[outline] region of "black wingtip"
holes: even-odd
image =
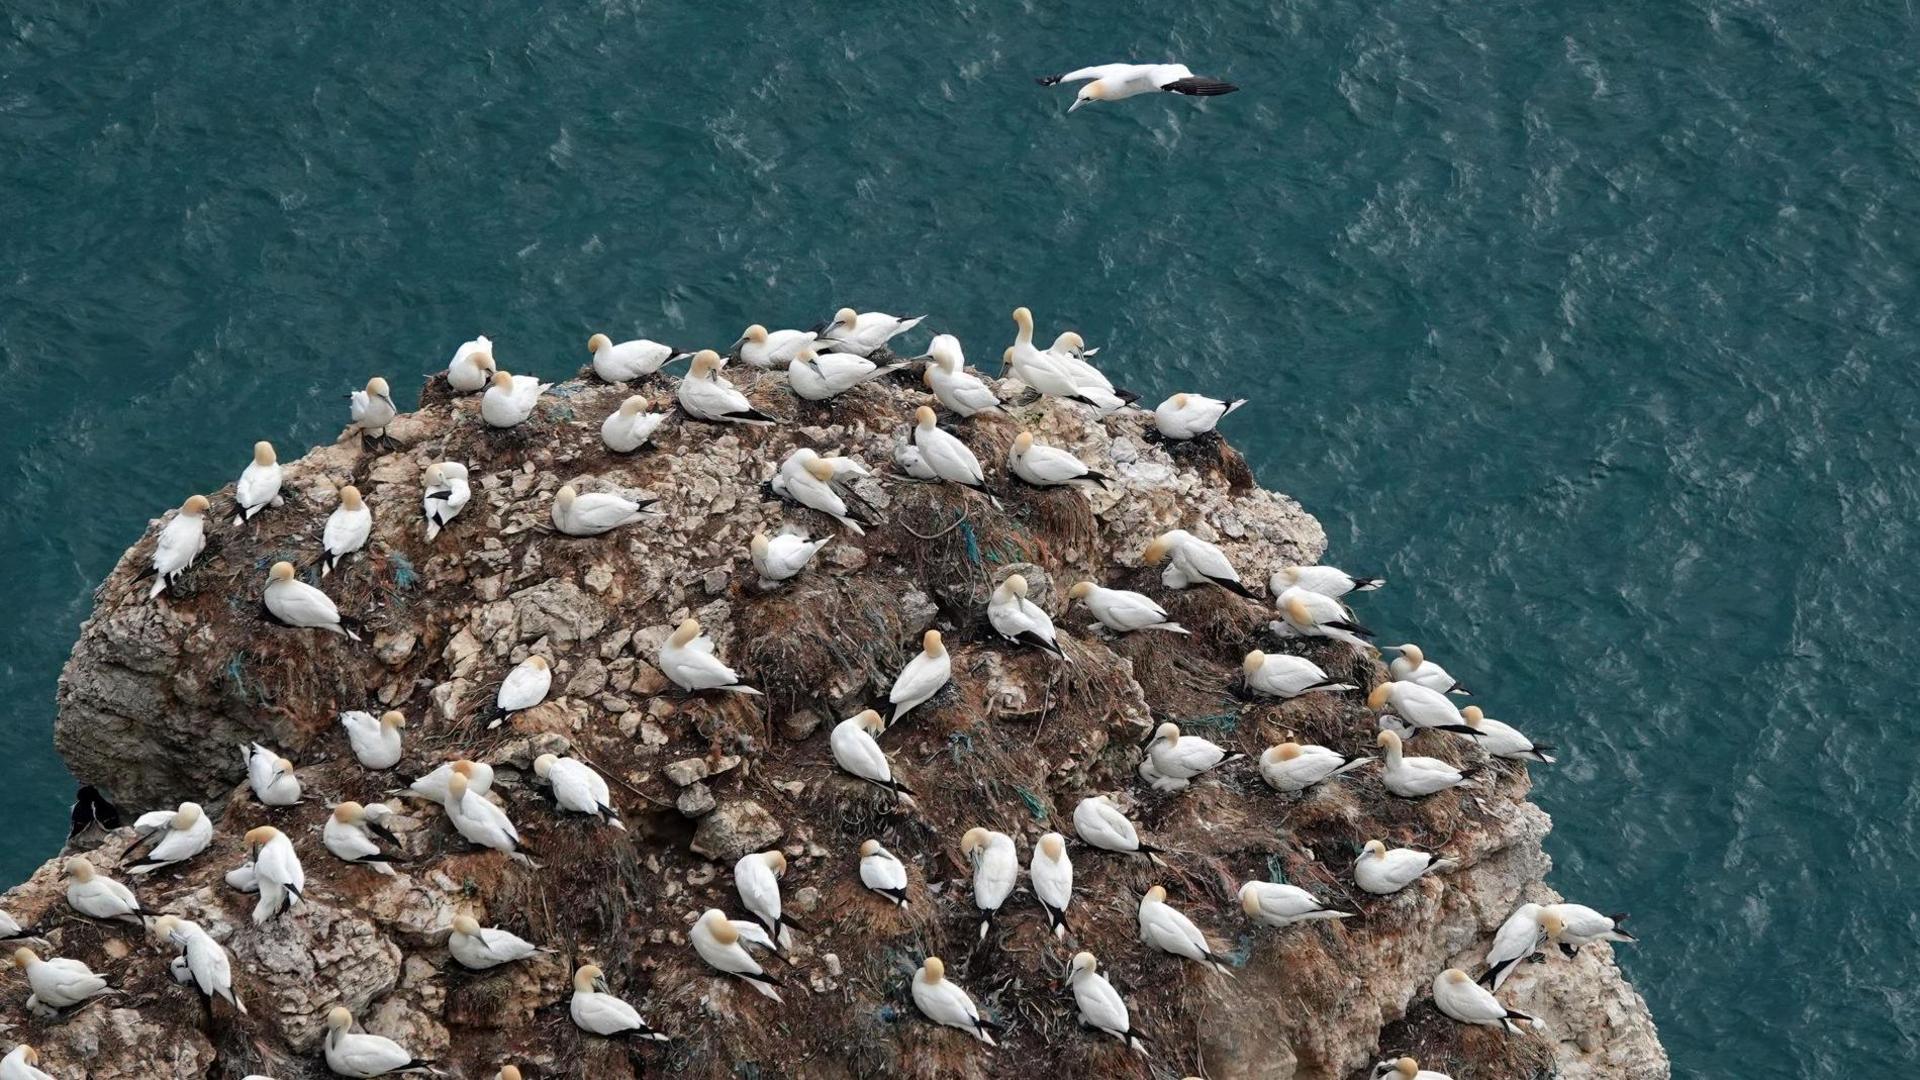
[[[1218,578],[1208,578],[1209,581],[1226,590],[1249,600],[1257,600],[1258,596],[1254,593],[1243,583],[1235,580]]]
[[[1193,76],[1174,81],[1163,87],[1165,91],[1191,96],[1219,96],[1235,92],[1240,88],[1235,85],[1218,80],[1203,77]]]
[[[1049,75],[1035,78],[1036,85],[1045,86],[1053,86],[1059,84],[1062,78],[1062,75]]]

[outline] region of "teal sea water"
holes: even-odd
[[[484,331],[511,370],[561,376],[580,365],[591,330],[724,346],[749,322],[804,326],[841,304],[917,314],[996,364],[1018,303],[1104,347],[1103,366],[1152,399],[1183,389],[1254,399],[1227,427],[1268,485],[1293,494],[1326,523],[1338,564],[1392,576],[1364,612],[1390,638],[1419,640],[1504,718],[1567,749],[1536,790],[1556,820],[1554,885],[1596,908],[1631,911],[1643,943],[1621,950],[1684,1077],[1855,1078],[1920,1058],[1920,820],[1906,666],[1915,652],[1920,160],[1920,19],[1908,3],[1712,0],[1120,3],[251,5],[14,0],[0,9],[0,581],[0,734],[0,880],[16,880],[57,848],[70,786],[50,748],[55,679],[97,582],[152,515],[236,476],[260,436],[293,453],[337,434],[346,391],[378,371],[407,403],[458,342]],[[1209,103],[1150,97],[1063,114],[1072,92],[1035,87],[1032,75],[1131,57],[1183,59],[1246,90]]]

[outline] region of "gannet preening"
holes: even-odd
[[[247,832],[245,839],[259,886],[259,897],[252,914],[255,925],[263,924],[304,899],[305,879],[303,866],[291,842],[282,832],[271,826],[261,826]]]
[[[1270,578],[1270,591],[1276,596],[1295,586],[1333,598],[1339,598],[1351,592],[1376,590],[1386,583],[1386,577],[1356,577],[1332,566],[1315,565],[1282,567],[1274,571]]]
[[[254,444],[253,460],[244,470],[236,484],[234,496],[237,510],[234,525],[242,525],[270,506],[277,507],[284,503],[281,495],[282,471],[271,443],[260,440]]]
[[[1281,928],[1307,921],[1339,920],[1354,917],[1352,913],[1328,907],[1306,890],[1290,884],[1249,880],[1241,886],[1238,893],[1243,911],[1251,920],[1269,926]]]
[[[923,648],[899,673],[889,693],[889,701],[894,707],[889,724],[896,722],[910,711],[934,697],[952,677],[952,661],[939,630],[928,630],[922,635]]]
[[[247,1010],[235,993],[233,987],[230,956],[223,947],[209,936],[199,924],[170,914],[160,916],[151,923],[148,931],[156,941],[173,945],[181,950],[176,964],[183,968],[187,978],[209,1000],[217,996],[226,999],[240,1014],[247,1015]],[[0,1072],[0,1080],[5,1080],[4,1074]]]
[[[138,924],[145,912],[137,898],[127,886],[97,872],[91,862],[84,856],[73,856],[66,861],[64,869],[69,882],[66,891],[66,900],[75,911],[94,919],[127,921]]]
[[[513,823],[502,809],[482,796],[471,791],[467,777],[456,769],[447,781],[447,796],[443,804],[449,819],[458,833],[474,845],[502,852],[530,866],[531,861]]]
[[[621,526],[642,520],[645,513],[657,500],[649,499],[635,501],[613,493],[601,492],[578,493],[572,485],[563,485],[556,494],[551,509],[551,519],[556,529],[566,535],[580,537],[598,536]]]
[[[793,359],[801,349],[812,344],[817,338],[816,332],[791,329],[769,331],[763,325],[755,324],[748,327],[729,350],[745,363],[755,368],[767,368],[785,364]]]
[[[1081,68],[1061,74],[1041,77],[1035,80],[1042,86],[1053,86],[1063,82],[1086,82],[1067,111],[1071,112],[1090,102],[1121,100],[1149,92],[1162,91],[1189,96],[1210,97],[1235,92],[1239,87],[1219,80],[1194,75],[1186,65],[1172,63],[1154,64],[1111,63]]]
[[[105,979],[94,973],[84,962],[63,958],[41,959],[34,950],[23,946],[14,950],[9,961],[10,966],[24,970],[31,993],[27,1003],[30,1011],[37,1007],[49,1010],[66,1009],[99,995],[111,992]]]
[[[1541,922],[1542,906],[1536,903],[1523,903],[1503,923],[1496,933],[1486,955],[1487,971],[1478,979],[1496,992],[1520,964],[1538,951],[1547,933]]]
[[[960,439],[937,427],[935,411],[929,406],[920,406],[915,413],[915,424],[912,439],[924,462],[941,480],[984,492],[984,472],[978,459]]]
[[[534,762],[534,774],[550,784],[557,805],[564,810],[597,818],[602,823],[623,831],[625,827],[611,801],[609,788],[604,778],[593,768],[573,758],[564,758],[550,753],[540,755]]]
[[[139,577],[153,576],[157,578],[149,592],[149,600],[156,598],[182,576],[206,545],[205,514],[210,504],[206,496],[195,494],[186,499],[177,513],[161,531],[154,549],[151,567]]]
[[[1138,771],[1156,790],[1171,791],[1185,790],[1194,778],[1212,769],[1245,758],[1245,754],[1229,751],[1202,737],[1182,734],[1178,725],[1168,722],[1157,728]]]
[[[140,875],[187,860],[205,850],[213,837],[213,826],[198,804],[184,801],[175,811],[155,811],[142,815],[135,820],[134,829],[143,844],[147,839],[157,837],[154,845],[142,861],[129,868],[130,873]]]
[[[1509,725],[1486,716],[1478,706],[1467,706],[1461,709],[1461,716],[1466,725],[1475,735],[1477,742],[1489,755],[1518,760],[1532,760],[1548,764],[1555,762],[1553,745],[1536,743]]]
[[[862,354],[847,352],[818,352],[810,345],[804,347],[790,360],[787,368],[789,387],[796,396],[808,401],[819,402],[827,401],[862,384],[885,376],[906,366],[905,360],[885,365],[876,365]]]
[[[1131,404],[1139,398],[1137,394],[1117,388],[1106,375],[1083,357],[1095,355],[1099,349],[1087,349],[1080,333],[1067,331],[1059,335],[1052,346],[1042,355],[1057,368],[1067,373],[1085,394],[1096,395],[1098,399],[1111,399],[1120,405]]]
[[[1246,404],[1246,399],[1236,399],[1230,402],[1217,400],[1194,394],[1176,393],[1156,407],[1153,414],[1156,428],[1161,436],[1174,441],[1187,441],[1214,432],[1220,420]]]
[[[925,316],[903,318],[880,312],[856,312],[852,309],[842,307],[818,333],[818,340],[840,351],[863,357],[887,344],[891,339],[909,331],[921,322]]]
[[[1073,663],[1057,639],[1053,622],[1046,612],[1028,600],[1028,585],[1023,575],[1011,574],[997,587],[989,602],[987,612],[990,623],[995,631],[1010,641],[1030,645],[1052,654],[1069,664]]]
[[[376,718],[364,711],[352,710],[340,714],[340,724],[346,730],[353,753],[362,766],[371,770],[382,771],[397,765],[402,753],[402,731],[406,726],[405,716],[397,711],[389,711]]]
[[[1535,1023],[1532,1017],[1508,1008],[1498,1001],[1491,992],[1476,984],[1467,973],[1451,967],[1435,977],[1432,988],[1436,1007],[1446,1016],[1466,1024],[1499,1028],[1510,1034],[1521,1034],[1519,1023]]]
[[[604,332],[591,335],[587,346],[592,358],[592,367],[598,377],[607,383],[621,383],[654,374],[665,364],[688,354],[678,353],[670,346],[646,339],[636,339],[615,344]]]
[[[552,673],[549,661],[544,657],[536,654],[527,657],[507,674],[497,692],[495,705],[487,725],[488,730],[497,729],[514,713],[536,707],[544,701],[552,685]]]
[[[676,397],[682,410],[695,419],[715,423],[738,423],[756,425],[772,425],[776,419],[752,407],[746,396],[717,375],[720,365],[719,355],[711,350],[702,350],[694,356],[688,375],[677,384]]]
[[[602,971],[597,965],[587,964],[575,971],[573,978],[573,993],[570,1004],[570,1015],[576,1026],[589,1033],[606,1037],[634,1038],[660,1042],[669,1041],[669,1037],[647,1025],[632,1006],[607,992],[607,985]]]
[[[1452,1080],[1448,1075],[1430,1070],[1422,1070],[1416,1060],[1411,1057],[1402,1057],[1394,1061],[1383,1061],[1377,1065],[1373,1080]]]
[[[1459,709],[1446,694],[1412,682],[1389,681],[1375,686],[1368,696],[1368,707],[1395,712],[1405,723],[1419,729],[1434,729],[1471,737],[1478,735],[1467,723]]]
[[[415,780],[407,789],[411,795],[437,803],[444,803],[448,797],[450,780],[457,773],[467,777],[470,789],[475,795],[485,796],[490,789],[493,777],[493,768],[489,765],[463,758],[443,763],[427,774]]]
[[[1068,980],[1083,1025],[1112,1036],[1144,1057],[1149,1056],[1146,1041],[1132,1028],[1128,1006],[1106,977],[1097,972],[1097,959],[1091,952],[1081,951],[1072,958]]]
[[[334,1007],[328,1014],[324,1051],[325,1060],[330,1070],[341,1076],[357,1078],[371,1078],[393,1073],[430,1071],[431,1059],[420,1059],[394,1041],[383,1036],[352,1032],[354,1018],[345,1007]]]
[[[913,792],[892,776],[890,764],[874,736],[886,730],[886,722],[876,710],[868,709],[837,724],[830,733],[830,748],[835,762],[848,773],[894,794],[901,806],[913,805]]]
[[[263,603],[273,620],[292,628],[320,629],[339,634],[356,642],[362,640],[357,632],[345,626],[334,602],[319,589],[296,579],[293,564],[282,560],[272,566],[263,594]]]
[[[1638,939],[1618,925],[1629,917],[1624,913],[1607,915],[1584,905],[1563,902],[1544,906],[1539,920],[1549,939],[1559,945],[1564,955],[1571,956],[1581,947],[1598,941],[1633,942]]]
[[[965,369],[965,362],[959,341],[953,335],[941,334],[934,337],[929,345],[927,356],[929,362],[923,374],[923,382],[941,404],[961,418],[969,418],[983,411],[1000,411],[1000,402],[994,391],[982,380]]]
[[[789,580],[798,575],[811,561],[820,549],[830,542],[830,537],[815,541],[802,534],[782,532],[769,539],[764,533],[756,532],[749,541],[749,554],[751,562],[764,586]]]
[[[834,460],[815,456],[799,459],[797,468],[789,472],[784,469],[769,483],[774,490],[797,503],[830,516],[855,535],[865,535],[862,523],[852,517],[844,500],[832,484],[838,474]]]
[[[621,454],[630,453],[647,444],[666,417],[663,413],[649,412],[650,401],[646,398],[636,395],[626,398],[617,410],[606,417],[601,426],[601,439],[610,451]]]
[[[455,518],[467,504],[471,496],[467,467],[462,463],[448,461],[430,464],[424,471],[423,507],[426,520],[426,540],[431,543],[443,528]]]
[[[373,833],[376,822],[372,809],[349,799],[337,804],[323,827],[322,840],[327,851],[344,861],[368,867],[386,876],[396,876],[390,862],[395,856],[381,848]]]
[[[448,941],[449,953],[460,965],[470,970],[486,970],[508,963],[519,961],[550,950],[542,949],[512,933],[498,928],[484,928],[471,915],[459,914],[454,917]]]
[[[1359,687],[1328,676],[1318,665],[1304,658],[1287,654],[1270,654],[1254,649],[1244,657],[1242,671],[1246,689],[1253,694],[1290,699],[1307,693],[1325,691],[1329,692],[1354,691]]]
[[[718,909],[707,909],[689,931],[689,938],[699,956],[710,966],[723,973],[737,976],[751,985],[754,989],[778,1003],[783,1000],[777,989],[778,980],[767,974],[742,943],[742,939],[754,940],[741,929],[749,928],[769,947],[773,944],[753,923],[735,923]]]
[[[1384,750],[1383,782],[1388,791],[1401,797],[1416,798],[1433,794],[1465,783],[1465,774],[1440,759],[1422,756],[1405,756],[1402,752],[1402,739],[1392,731],[1380,731],[1375,742]]]
[[[1029,881],[1035,896],[1045,912],[1054,935],[1063,939],[1068,931],[1065,915],[1072,899],[1073,883],[1073,865],[1066,851],[1064,839],[1058,832],[1050,832],[1043,835],[1035,845],[1029,865]]]
[[[1456,868],[1458,862],[1408,848],[1388,849],[1383,841],[1375,839],[1367,842],[1354,867],[1355,881],[1362,890],[1378,895],[1390,895],[1398,892],[1417,879],[1430,873],[1443,873]]]
[[[1143,895],[1138,911],[1139,939],[1151,948],[1203,964],[1222,974],[1231,975],[1229,965],[1214,952],[1202,931],[1183,914],[1166,903],[1166,889],[1156,884]]]
[[[11,916],[4,911],[0,911],[0,940],[9,940],[29,936],[35,932],[32,927],[24,928]]]
[[[780,949],[791,948],[791,923],[783,915],[780,879],[787,870],[786,856],[780,850],[774,849],[747,854],[737,861],[734,868],[735,887],[743,906],[765,929]]]
[[[1274,599],[1287,631],[1296,636],[1324,637],[1343,642],[1363,651],[1372,648],[1369,639],[1374,632],[1355,621],[1350,613],[1336,599],[1293,585],[1285,590]]]
[[[298,803],[302,793],[302,786],[297,776],[292,762],[256,742],[239,747],[248,775],[249,784],[257,800],[267,806],[290,806]]]
[[[1275,790],[1285,793],[1299,793],[1317,784],[1354,770],[1373,760],[1369,755],[1361,754],[1346,756],[1321,746],[1286,742],[1268,748],[1261,755],[1259,764],[1262,777]]]
[[[1155,864],[1165,865],[1159,857],[1160,849],[1141,843],[1134,825],[1113,803],[1107,795],[1084,797],[1075,807],[1073,818],[1075,832],[1082,841],[1097,849],[1124,854],[1143,853]]]
[[[19,1043],[0,1060],[0,1080],[55,1080],[52,1076],[38,1068],[40,1058],[37,1050],[28,1044]]]
[[[1092,406],[1104,413],[1123,408],[1126,402],[1112,391],[1103,375],[1090,380],[1081,378],[1062,364],[1060,355],[1039,350],[1032,344],[1033,320],[1029,309],[1021,306],[1012,313],[1018,331],[1015,342],[1003,355],[1008,370],[1017,379],[1042,395],[1063,398]]]
[[[1471,696],[1472,692],[1456,680],[1441,666],[1426,659],[1422,649],[1417,645],[1408,643],[1397,646],[1383,646],[1382,649],[1394,649],[1400,652],[1401,656],[1393,660],[1389,666],[1390,677],[1397,682],[1411,682],[1438,692]]]
[[[496,368],[491,341],[483,335],[460,346],[450,359],[447,370],[447,378],[450,386],[455,392],[470,393],[481,391],[489,385]]]
[[[1073,585],[1068,592],[1069,601],[1081,601],[1102,625],[1118,633],[1127,633],[1143,630],[1161,630],[1181,634],[1189,634],[1185,628],[1170,620],[1166,611],[1152,599],[1138,592],[1104,588],[1091,581],[1082,581]]]
[[[397,408],[392,400],[386,379],[377,376],[370,379],[363,390],[353,392],[350,396],[350,415],[353,425],[361,431],[364,438],[377,442],[385,440],[386,431],[398,414]]]
[[[322,577],[328,576],[348,556],[364,548],[369,538],[372,526],[372,516],[357,487],[350,484],[342,487],[339,492],[340,502],[327,519],[322,535]]]
[[[551,388],[551,384],[541,382],[534,376],[516,376],[499,369],[492,376],[491,385],[482,397],[480,415],[487,426],[501,429],[514,427],[530,418],[541,395]]]
[[[859,870],[862,883],[867,889],[885,897],[903,911],[908,905],[908,877],[904,865],[875,839],[869,839],[863,842],[859,850],[860,859]]]
[[[760,696],[762,692],[741,683],[735,671],[716,657],[712,640],[702,634],[698,621],[690,618],[682,622],[660,648],[656,657],[656,666],[675,684],[690,692],[717,690]]]
[[[945,978],[945,965],[939,957],[929,955],[914,975],[911,988],[912,998],[919,1011],[935,1023],[967,1031],[989,1046],[997,1046],[990,1032],[999,1026],[983,1020],[969,995],[961,988]]]
[[[981,941],[985,941],[995,916],[1017,883],[1019,871],[1015,841],[1006,834],[981,827],[973,827],[963,836],[961,847],[963,855],[972,866],[972,883],[975,905],[982,912],[978,936]]]
[[[1182,530],[1175,529],[1162,534],[1150,543],[1142,552],[1142,561],[1148,565],[1157,565],[1165,559],[1167,565],[1162,574],[1162,582],[1170,588],[1183,589],[1199,585],[1212,584],[1249,599],[1256,599],[1255,594],[1245,585],[1221,549]]]
[[[1037,487],[1070,486],[1077,482],[1090,482],[1107,489],[1112,477],[1091,469],[1071,453],[1036,443],[1030,432],[1022,431],[1011,446],[1008,459],[1009,470],[1020,480]]]

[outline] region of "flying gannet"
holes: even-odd
[[[656,657],[656,666],[675,684],[690,692],[717,690],[760,696],[761,691],[741,683],[735,671],[716,657],[712,640],[703,634],[697,621],[690,618],[682,622],[660,648]]]
[[[1446,872],[1456,868],[1458,862],[1408,848],[1389,849],[1382,840],[1368,840],[1354,867],[1355,882],[1360,888],[1376,895],[1390,895],[1398,892],[1422,876]]]
[[[990,1032],[997,1026],[983,1020],[971,998],[961,987],[946,979],[944,962],[938,957],[928,956],[912,979],[911,995],[920,1013],[936,1023],[969,1032],[988,1046],[997,1046]]]
[[[1174,63],[1151,64],[1111,63],[1086,67],[1064,73],[1040,77],[1036,81],[1043,86],[1052,86],[1065,82],[1086,82],[1067,111],[1071,113],[1089,102],[1116,101],[1152,92],[1169,92],[1187,96],[1210,97],[1235,92],[1239,87],[1216,79],[1194,75],[1186,65]]]
[[[1138,592],[1105,588],[1091,581],[1082,581],[1073,585],[1068,592],[1069,601],[1081,601],[1103,626],[1118,633],[1129,633],[1142,630],[1160,630],[1187,635],[1187,630],[1169,618],[1168,614],[1157,602]]]
[[[235,492],[236,514],[234,525],[240,525],[252,519],[269,506],[277,507],[283,504],[281,490],[283,474],[271,442],[259,441],[254,444],[253,460],[244,470],[236,484]]]

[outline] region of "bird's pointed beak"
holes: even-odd
[[[731,356],[738,356],[739,352],[746,342],[747,338],[742,336],[728,348],[727,353]]]
[[[1076,98],[1076,99],[1069,107],[1067,111],[1068,114],[1078,109],[1081,105],[1085,103],[1085,99]]]

